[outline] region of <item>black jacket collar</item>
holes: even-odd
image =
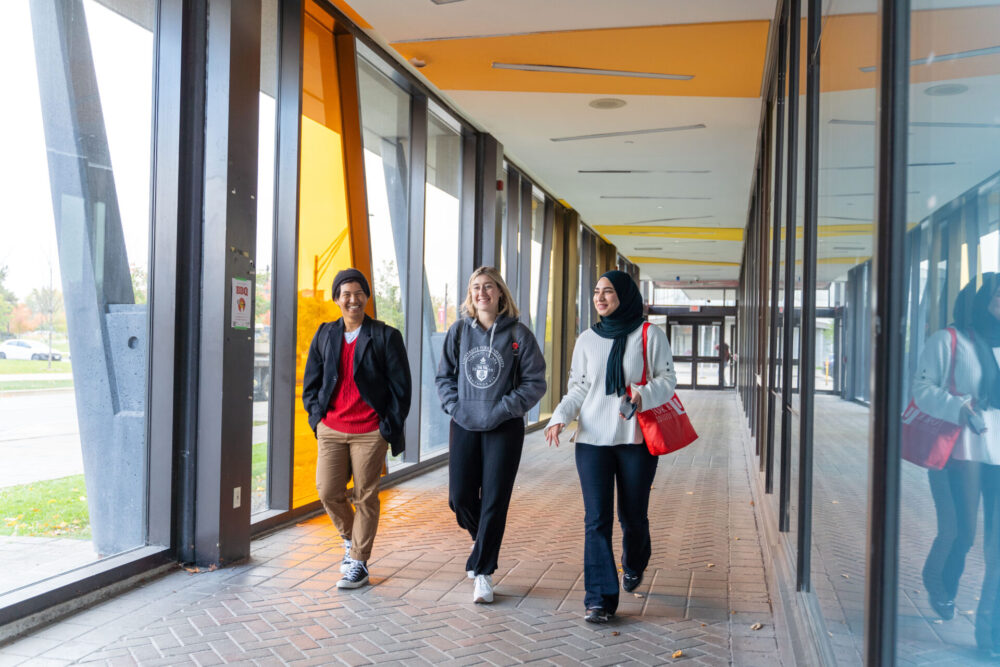
[[[331,334],[327,341],[327,358],[334,360],[334,364],[340,357],[345,329],[345,324],[342,317],[334,321],[331,326]],[[354,353],[354,369],[358,368],[359,360],[363,358],[364,353],[371,339],[372,319],[366,314],[361,326]]]

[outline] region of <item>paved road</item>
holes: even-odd
[[[40,392],[8,393],[0,399],[0,488],[83,473],[83,465],[78,427],[75,394],[72,388]],[[267,402],[256,402],[254,406],[254,421],[267,421]],[[267,425],[253,427],[253,442],[267,441]]]

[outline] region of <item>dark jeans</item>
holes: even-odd
[[[928,477],[937,519],[937,534],[933,542],[922,572],[924,585],[932,599],[942,601],[954,600],[965,564],[966,557],[975,540],[981,487],[981,471],[984,466],[980,463],[951,459],[943,470],[928,470]]]
[[[516,418],[504,422],[490,432],[467,431],[453,421],[450,426],[449,475],[449,506],[455,513],[459,525],[469,533],[475,544],[465,566],[476,574],[492,574],[497,568],[497,562],[504,532],[509,505],[523,447],[524,433],[524,419]]]
[[[981,464],[981,485],[984,508],[984,550],[985,572],[976,615],[975,637],[978,645],[984,648],[1000,649],[1000,466]]]
[[[650,559],[651,549],[648,515],[648,505],[651,486],[655,475],[658,458],[650,454],[644,444],[632,445],[598,446],[578,442],[576,446],[576,462],[585,505],[584,602],[586,608],[601,607],[610,613],[616,612],[619,599],[619,580],[612,544],[614,497],[616,485],[618,494],[618,517],[623,533],[622,556],[623,571],[633,576],[643,573]]]

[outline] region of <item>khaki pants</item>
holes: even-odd
[[[379,521],[380,503],[378,495],[378,483],[384,464],[388,444],[381,436],[378,430],[363,434],[347,434],[331,429],[321,422],[317,426],[318,447],[317,468],[317,489],[323,506],[343,539],[352,540],[350,556],[355,560],[368,561]],[[353,475],[354,480],[353,497],[353,509],[347,497],[347,484]]]

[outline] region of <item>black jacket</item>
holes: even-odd
[[[404,423],[410,408],[411,394],[411,378],[407,356],[401,333],[396,329],[365,315],[356,344],[354,362],[354,380],[361,397],[378,414],[380,434],[390,445],[394,457],[405,450]],[[309,416],[309,423],[315,433],[318,423],[326,416],[338,379],[338,367],[344,336],[343,319],[321,324],[311,343],[304,372],[302,397],[304,406]]]

